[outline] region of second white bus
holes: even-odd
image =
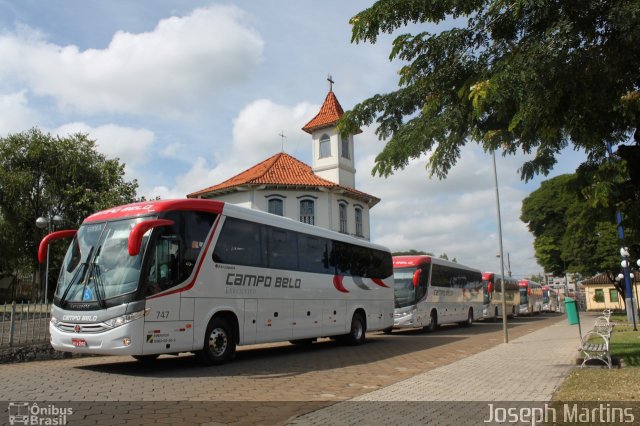
[[[409,328],[422,327],[427,330],[432,331],[442,324],[449,323],[458,323],[465,326],[469,326],[477,319],[482,318],[483,297],[482,282],[482,273],[478,270],[445,260],[429,256],[397,256],[392,259],[395,285],[395,298],[394,327],[401,328]]]

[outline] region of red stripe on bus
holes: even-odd
[[[372,281],[376,284],[382,287],[389,288],[381,279],[377,278],[372,278]]]
[[[341,292],[345,293],[349,293],[349,292],[344,286],[342,280],[343,282],[343,277],[338,275],[334,275],[333,280],[333,284],[336,289]]]

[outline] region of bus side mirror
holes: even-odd
[[[146,232],[151,229],[164,226],[170,226],[174,224],[174,221],[165,219],[155,219],[141,222],[134,226],[130,233],[128,241],[128,252],[130,256],[137,256],[140,252],[143,237]]]
[[[45,262],[46,257],[47,249],[50,243],[55,240],[63,238],[74,237],[78,230],[61,230],[49,234],[44,237],[41,241],[39,245],[38,254],[38,259],[39,263]]]
[[[413,277],[413,284],[414,288],[416,288],[418,287],[420,283],[420,279],[422,274],[422,270],[418,269],[414,272]]]

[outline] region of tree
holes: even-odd
[[[28,269],[36,263],[37,246],[44,233],[35,226],[36,219],[41,216],[50,217],[57,214],[64,218],[64,227],[76,228],[89,213],[112,206],[134,201],[138,181],[127,182],[124,178],[124,165],[117,159],[109,159],[96,151],[94,141],[84,134],[77,134],[63,138],[46,134],[35,128],[22,133],[12,134],[0,139],[0,239],[1,258],[0,271],[11,272]]]
[[[393,32],[409,24],[441,24],[445,21],[454,27],[435,33],[400,34],[394,40],[390,58],[405,61],[399,72],[399,89],[393,92],[375,95],[358,104],[344,115],[339,125],[340,132],[349,133],[376,121],[378,137],[388,142],[376,159],[373,174],[387,176],[407,165],[409,160],[429,152],[428,173],[443,178],[459,158],[461,148],[470,141],[481,144],[486,151],[501,151],[505,155],[521,151],[535,155],[520,168],[522,178],[527,180],[540,173],[547,174],[556,162],[556,155],[570,144],[587,152],[591,161],[601,161],[606,157],[608,144],[615,145],[627,141],[635,131],[636,144],[640,143],[640,48],[640,2],[631,0],[607,0],[584,2],[569,0],[383,0],[352,17],[352,42],[376,42],[379,34]],[[629,175],[637,176],[638,163],[628,162]]]
[[[423,255],[427,255],[432,256],[433,254],[419,250],[411,249],[410,250],[404,251],[393,252],[392,255],[395,256],[407,255],[414,256]]]
[[[537,261],[548,272],[561,276],[569,272],[576,272],[588,276],[604,271],[623,296],[626,290],[613,280],[620,266],[619,250],[621,243],[617,235],[617,226],[614,221],[616,207],[600,205],[584,194],[591,194],[590,179],[578,173],[558,176],[543,182],[540,187],[523,200],[521,220],[526,223],[534,238],[534,248]],[[637,233],[635,229],[629,227],[625,240],[630,246]]]

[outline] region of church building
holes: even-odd
[[[301,129],[311,135],[312,162],[310,166],[283,152],[274,155],[237,175],[223,182],[187,195],[188,198],[201,198],[214,199],[283,216],[364,239],[370,240],[369,212],[381,199],[355,189],[354,134],[341,138],[335,126],[344,112],[333,91],[331,85],[320,111]]]

